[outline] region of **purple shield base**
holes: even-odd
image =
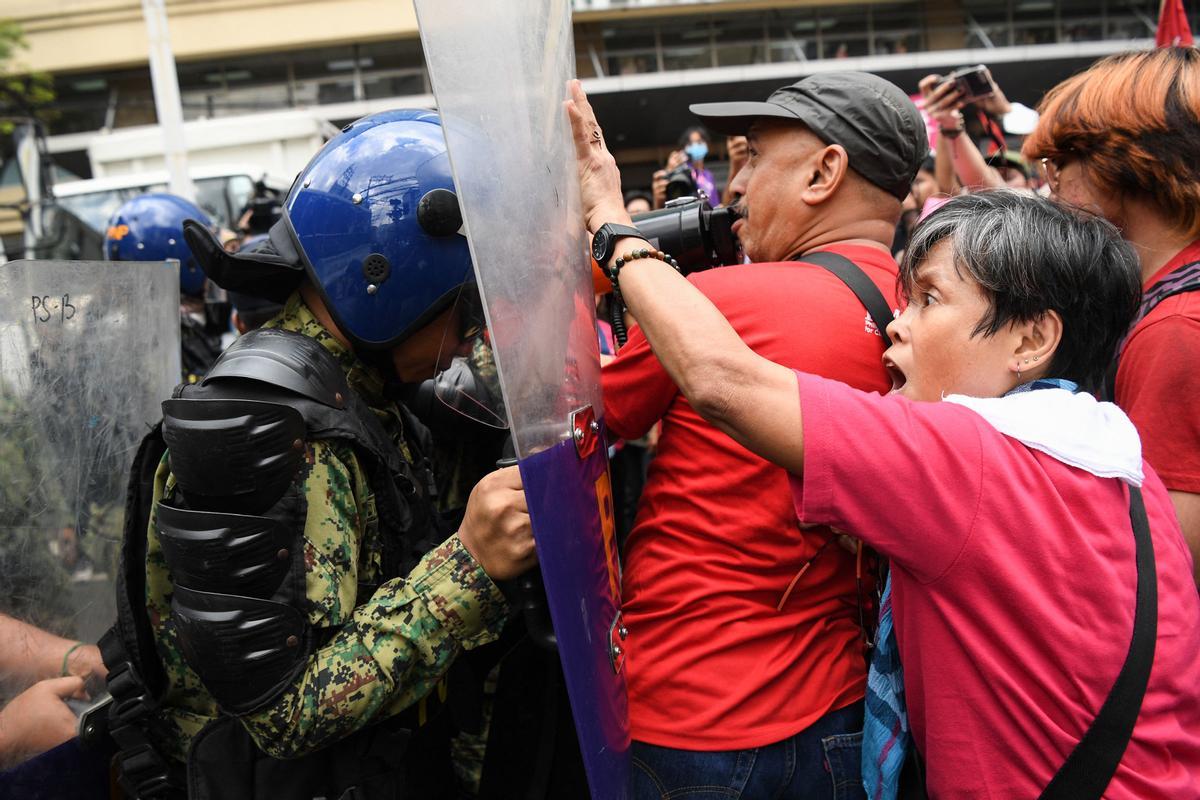
[[[583,458],[571,439],[519,461],[558,648],[593,800],[622,800],[628,796],[630,741],[626,685],[619,668],[624,656],[612,654],[613,643],[619,646],[619,571],[612,529],[613,514],[604,431],[599,433],[599,445]]]

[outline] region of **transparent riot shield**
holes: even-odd
[[[416,0],[417,17],[487,318],[489,334],[527,496],[545,588],[592,795],[598,800],[627,796],[629,734],[623,665],[623,630],[619,610],[619,576],[600,389],[598,339],[572,143],[562,101],[575,65],[570,3],[565,0],[515,0],[497,5],[465,0]]]
[[[0,613],[68,641],[94,644],[115,619],[115,582],[129,468],[140,440],[161,415],[159,406],[179,378],[179,291],[177,263],[13,261],[0,266]],[[64,653],[43,653],[38,632],[7,625],[0,668],[0,695],[7,701],[37,679],[57,676]]]

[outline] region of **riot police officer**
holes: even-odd
[[[389,383],[419,381],[446,365],[477,320],[470,310],[473,275],[438,116],[428,111],[391,111],[359,119],[326,145],[299,176],[265,247],[230,256],[199,220],[186,223],[186,239],[210,278],[228,289],[283,302],[282,313],[236,341],[197,385],[183,385],[165,405],[160,437],[148,436],[135,463],[129,517],[149,516],[149,529],[127,528],[118,625],[101,642],[114,701],[110,719],[126,789],[135,796],[204,798],[453,797],[445,726],[445,672],[460,652],[495,639],[508,616],[508,605],[495,583],[526,571],[536,559],[518,470],[494,471],[475,485],[457,532],[442,531],[435,513],[426,429],[389,391]]]
[[[125,203],[113,214],[107,226],[104,247],[105,257],[111,261],[156,261],[177,260],[180,264],[181,363],[184,381],[194,383],[205,375],[222,350],[221,337],[228,329],[228,304],[208,296],[205,276],[183,236],[183,223],[190,218],[209,228],[214,227],[207,214],[197,206],[184,198],[165,193],[147,193],[133,198]]]

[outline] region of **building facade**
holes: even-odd
[[[850,68],[877,72],[913,92],[921,76],[966,64],[987,63],[1011,99],[1034,106],[1046,89],[1103,55],[1149,44],[1154,35],[1158,0],[911,0],[850,5],[822,0],[573,0],[577,74],[583,79],[620,163],[641,183],[663,161],[689,120],[688,103],[729,99],[762,99],[772,89],[819,70]],[[334,126],[386,107],[433,104],[412,4],[403,0],[167,0],[185,120],[250,117],[295,109]],[[57,98],[48,147],[59,165],[83,178],[92,176],[88,147],[113,131],[156,123],[145,27],[139,0],[2,0],[0,17],[16,20],[24,30],[29,47],[17,59],[21,67],[51,74]]]

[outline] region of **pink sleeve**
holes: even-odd
[[[863,540],[927,583],[936,580],[954,563],[969,538],[981,498],[983,464],[980,431],[983,420],[967,408],[949,403],[914,403],[903,398],[864,393],[840,383],[798,372],[804,439],[804,476],[791,479],[797,515],[802,523],[829,525]]]

